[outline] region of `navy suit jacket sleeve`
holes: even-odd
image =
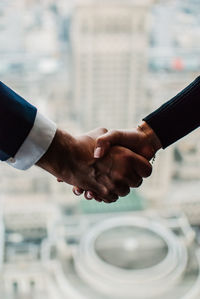
[[[200,75],[188,86],[169,101],[164,104],[159,108],[143,119],[143,120],[147,122],[154,131],[159,138],[161,142],[163,148],[165,148],[183,137],[199,127],[200,125]]]
[[[0,160],[4,161],[10,158],[10,157],[14,157],[17,152],[27,137],[34,124],[35,119],[37,111],[37,109],[1,82],[0,83]]]

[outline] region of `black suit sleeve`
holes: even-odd
[[[1,82],[0,83],[0,160],[4,161],[11,157],[14,157],[17,152],[27,137],[34,124],[35,119],[37,111],[37,109]]]
[[[169,101],[164,104],[159,108],[143,119],[154,131],[160,140],[163,148],[165,148],[183,137],[200,126],[200,76],[195,80],[188,86],[182,91]]]

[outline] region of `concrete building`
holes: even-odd
[[[74,79],[73,91],[75,104],[75,110],[78,114],[78,119],[83,129],[89,129],[100,126],[113,127],[133,127],[144,113],[145,105],[145,78],[147,71],[147,60],[148,38],[149,27],[148,24],[148,13],[153,1],[133,1],[79,1],[74,11],[72,23],[72,41],[73,57]]]

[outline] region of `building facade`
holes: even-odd
[[[73,66],[74,78],[73,91],[76,111],[82,128],[87,129],[100,126],[115,127],[133,127],[140,118],[145,108],[145,76],[147,72],[147,60],[148,38],[149,29],[148,22],[148,14],[152,1],[101,1],[100,3],[96,1],[85,1],[77,6],[73,15],[72,26],[72,32]]]

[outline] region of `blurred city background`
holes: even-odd
[[[67,185],[58,183],[54,177],[34,167],[25,172],[18,171],[1,162],[0,171],[0,297],[6,299],[64,299],[101,299],[122,298],[195,299],[200,298],[199,232],[200,220],[200,130],[196,131],[164,151],[159,152],[153,165],[153,175],[145,181],[140,189],[132,191],[126,198],[122,198],[116,203],[108,205],[75,197]],[[0,79],[26,99],[38,107],[41,112],[72,134],[78,135],[100,126],[110,129],[134,128],[141,119],[160,105],[175,95],[199,75],[200,65],[200,0],[0,0]]]

